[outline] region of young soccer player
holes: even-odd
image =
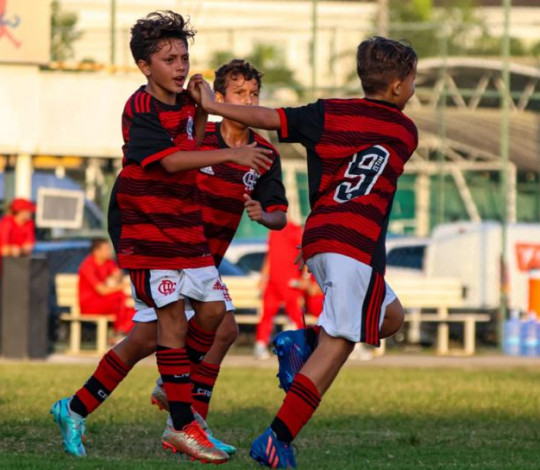
[[[271,109],[259,107],[249,109],[213,101],[207,84],[201,82],[201,104],[208,111],[255,127],[278,130],[283,142],[299,142],[307,148],[311,211],[306,223],[303,241],[303,256],[325,295],[324,306],[319,322],[321,329],[316,348],[295,378],[271,426],[253,442],[250,454],[256,461],[273,468],[295,468],[296,464],[290,443],[309,420],[357,342],[379,345],[381,325],[387,304],[399,301],[386,288],[384,280],[385,262],[385,236],[398,177],[402,174],[404,165],[417,146],[417,130],[414,123],[401,112],[414,92],[417,57],[412,47],[379,36],[361,42],[357,51],[357,69],[365,94],[364,99],[328,99],[298,108]]]
[[[202,168],[198,174],[204,231],[217,267],[220,263],[235,234],[245,207],[249,217],[270,229],[279,230],[285,227],[287,203],[281,177],[281,164],[277,151],[269,142],[246,126],[225,118],[221,123],[208,123],[201,149],[208,150],[239,147],[256,141],[258,146],[272,150],[270,157],[273,161],[269,170],[261,175],[248,167],[234,163],[225,163]],[[199,366],[192,372],[193,394],[193,408],[206,420],[213,389],[224,357],[238,336],[238,328],[233,313],[225,316],[217,331],[214,343]],[[220,102],[248,106],[259,105],[259,95],[262,82],[262,74],[248,62],[236,59],[218,68],[215,73],[214,87],[215,99]],[[152,394],[152,402],[161,408],[168,409],[165,392],[159,382]],[[136,321],[151,321],[156,319],[153,311],[141,312],[134,317]],[[230,453],[235,452],[233,447],[217,441],[218,447]]]
[[[188,41],[195,33],[181,15],[169,11],[152,13],[132,27],[130,46],[135,62],[148,81],[127,100],[122,119],[124,161],[122,169],[113,188],[109,213],[109,231],[115,247],[120,268],[129,270],[137,309],[154,308],[157,314],[157,333],[149,343],[145,328],[133,328],[127,338],[104,356],[95,372],[77,393],[54,404],[51,410],[60,429],[65,450],[76,456],[85,456],[82,438],[85,428],[85,417],[105,400],[138,360],[156,350],[158,368],[167,393],[170,418],[162,438],[163,445],[199,461],[221,463],[230,457],[212,444],[196,420],[191,407],[190,358],[204,356],[213,342],[217,328],[225,315],[226,289],[222,284],[204,234],[196,185],[197,169],[230,161],[262,172],[268,169],[272,161],[267,157],[271,150],[249,145],[232,149],[196,151],[203,137],[208,115],[193,100],[199,98],[196,83],[202,79],[196,76],[189,81],[187,92],[183,89],[189,70]],[[197,314],[188,326],[184,311],[184,298],[189,298]]]

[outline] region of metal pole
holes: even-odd
[[[438,133],[440,141],[440,145],[437,154],[437,159],[439,163],[439,171],[437,189],[437,213],[436,220],[437,224],[442,224],[445,220],[445,185],[446,173],[444,167],[446,148],[446,108],[447,78],[448,40],[450,32],[446,26],[443,26],[441,30],[440,46],[441,54],[443,58],[443,65],[439,72],[439,79],[442,83],[441,93],[437,108],[438,124]]]
[[[110,0],[110,66],[114,66],[116,62],[116,0]]]
[[[504,29],[501,47],[501,54],[503,62],[502,78],[504,86],[502,93],[501,102],[500,150],[502,163],[501,184],[501,189],[502,215],[501,220],[502,224],[501,241],[501,279],[500,302],[499,341],[500,346],[503,347],[503,333],[504,323],[508,315],[508,286],[507,265],[506,261],[507,257],[508,224],[509,208],[508,206],[509,200],[508,192],[509,188],[509,136],[510,114],[510,41],[509,29],[510,25],[511,0],[503,0],[504,14]]]
[[[389,19],[388,0],[378,0],[377,24],[378,34],[383,37],[389,37]]]
[[[317,62],[316,58],[317,50],[317,44],[318,22],[318,0],[312,0],[312,27],[311,50],[311,87],[312,95],[315,96],[317,85]]]

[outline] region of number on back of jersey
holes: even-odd
[[[376,145],[353,155],[353,156],[343,177],[351,179],[338,185],[334,196],[334,200],[340,203],[347,202],[356,197],[366,195],[370,193],[378,178],[383,171],[389,159],[389,152],[382,146]]]

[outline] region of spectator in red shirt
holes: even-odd
[[[16,198],[10,204],[8,214],[3,217],[0,221],[0,252],[1,256],[10,256],[14,257],[30,255],[35,244],[35,230],[32,215],[35,211],[35,206],[31,201],[21,198]]]
[[[263,297],[263,313],[256,330],[255,357],[259,359],[269,358],[268,345],[273,327],[273,319],[283,304],[286,313],[297,328],[303,328],[302,311],[302,302],[303,292],[301,288],[301,274],[294,262],[298,252],[298,247],[301,243],[302,235],[302,227],[288,220],[286,227],[282,230],[270,232],[268,243],[268,251],[261,274],[261,288],[264,292]]]
[[[122,273],[113,259],[112,249],[108,241],[102,237],[92,242],[91,252],[82,263],[79,269],[79,301],[81,314],[99,314],[116,316],[114,327],[115,331],[120,334],[127,334],[131,328],[134,309],[126,306],[127,297],[123,290],[122,279]]]
[[[304,295],[305,310],[306,314],[312,315],[317,317],[321,314],[323,306],[324,300],[324,295],[319,286],[316,280],[313,275],[306,273],[308,276],[304,275],[303,283]]]

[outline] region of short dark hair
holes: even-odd
[[[411,46],[401,41],[397,41],[377,36],[375,36],[361,42],[357,50],[357,72],[362,84],[364,92],[369,94],[383,91],[397,78],[402,80],[406,78],[414,69],[418,61],[417,54]]]
[[[92,239],[91,246],[91,252],[93,252],[97,249],[103,244],[109,243],[107,239],[102,237],[100,237]]]
[[[247,61],[240,59],[234,59],[219,67],[215,72],[215,77],[213,85],[214,90],[224,95],[226,90],[228,77],[235,81],[239,76],[243,76],[245,80],[250,80],[255,79],[258,85],[259,91],[262,86],[262,80],[263,74]]]
[[[161,47],[161,40],[180,39],[188,46],[188,39],[192,39],[196,33],[189,23],[189,19],[185,19],[179,14],[168,10],[166,11],[156,11],[149,14],[144,18],[138,20],[131,29],[131,33],[130,48],[134,59],[136,63],[140,60],[150,62],[151,55],[158,51]]]

